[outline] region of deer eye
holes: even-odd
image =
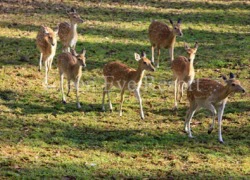
[[[148,63],[144,62],[142,63],[146,64]]]
[[[232,82],[232,86],[235,86],[234,82],[233,84]]]
[[[173,28],[176,30],[177,28],[178,27]]]

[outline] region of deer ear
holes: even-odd
[[[77,56],[78,55],[75,50],[76,49],[70,48],[70,51],[73,56]]]
[[[72,7],[71,10],[71,12],[76,13],[76,9]]]
[[[195,48],[197,49],[199,45],[198,46],[198,42],[195,43]]]
[[[185,50],[189,49],[189,47],[187,43],[185,42],[184,41],[184,46]]]
[[[142,51],[141,53],[141,57],[146,57],[146,55],[145,51]]]
[[[228,81],[227,80],[226,76],[223,75],[221,76],[224,81]]]
[[[139,61],[141,58],[139,54],[138,53],[134,53],[135,59],[137,61]]]
[[[85,56],[86,52],[85,48],[83,48],[81,52],[82,55]]]
[[[59,29],[59,27],[57,26],[54,31],[54,32],[57,36]]]
[[[235,77],[235,76],[231,71],[229,75],[230,79],[234,79]]]
[[[170,18],[169,21],[171,24],[172,25],[174,25],[172,20]]]
[[[181,19],[179,18],[177,22],[179,24],[181,24]]]

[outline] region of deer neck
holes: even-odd
[[[194,61],[194,57],[191,58],[190,56],[189,61],[190,59],[189,66],[190,74],[193,70],[194,72],[194,66],[193,65]]]
[[[219,101],[220,101],[228,97],[231,92],[231,91],[228,85],[224,86],[222,90],[218,93],[218,97],[217,97]]]
[[[174,30],[172,30],[169,35],[169,38],[168,38],[171,45],[173,45],[174,44],[176,40],[176,36],[173,31]]]
[[[139,66],[136,71],[136,74],[135,79],[136,83],[141,84],[144,74],[144,71],[146,71]]]
[[[71,20],[71,29],[70,30],[73,37],[75,37],[77,34],[77,23],[73,23]]]

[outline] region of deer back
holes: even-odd
[[[130,68],[124,64],[123,64],[119,62],[110,62],[104,66],[103,73],[107,81],[110,82],[114,83],[114,85],[115,85],[120,82],[125,82],[129,81],[131,77],[131,73],[137,72],[135,71],[137,70]]]

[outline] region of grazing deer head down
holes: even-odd
[[[223,78],[226,84],[225,86],[218,82],[210,79],[199,79],[191,85],[187,92],[187,96],[190,103],[190,106],[188,111],[187,112],[185,123],[185,131],[188,133],[189,137],[193,137],[192,136],[190,125],[191,120],[195,112],[202,107],[211,111],[213,115],[213,121],[208,131],[209,135],[211,133],[214,127],[215,121],[215,116],[218,111],[219,136],[219,140],[222,144],[223,143],[222,132],[221,133],[222,117],[224,112],[225,104],[226,106],[228,96],[232,93],[245,93],[245,89],[241,86],[240,81],[235,79],[234,73],[230,73],[229,78],[228,80],[224,75]]]

